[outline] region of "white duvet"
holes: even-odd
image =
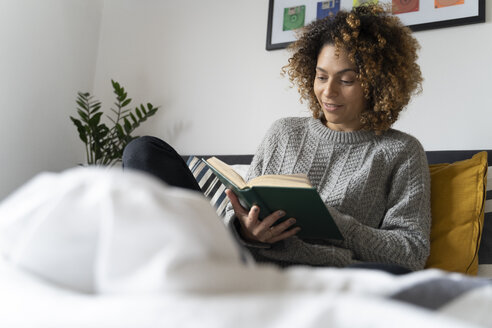
[[[492,288],[490,284],[464,293],[434,311],[388,298],[393,294],[424,281],[439,278],[460,282],[466,277],[435,270],[428,270],[397,277],[382,272],[365,270],[297,267],[285,270],[242,263],[237,246],[207,201],[200,194],[169,187],[141,173],[112,171],[94,168],[77,168],[61,173],[45,173],[36,177],[0,204],[0,250],[4,256],[0,263],[0,327],[294,327],[471,327],[475,325],[492,327]]]

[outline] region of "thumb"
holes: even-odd
[[[236,213],[236,214],[247,215],[248,211],[244,208],[241,205],[237,197],[232,190],[228,189],[226,189],[225,192],[230,201],[233,208]]]

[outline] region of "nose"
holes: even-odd
[[[324,84],[323,95],[327,98],[332,98],[337,96],[339,92],[337,84],[335,80],[334,79],[330,79]]]

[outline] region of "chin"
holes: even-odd
[[[335,115],[331,115],[324,113],[323,117],[321,119],[325,124],[329,122],[329,123],[334,124],[339,124],[343,122],[339,122],[339,121],[336,117],[332,117]]]

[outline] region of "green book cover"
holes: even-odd
[[[296,225],[302,228],[297,234],[298,237],[305,238],[335,239],[342,240],[343,238],[338,228],[315,187],[304,188],[298,187],[257,186],[239,188],[237,185],[206,160],[202,160],[215,174],[220,181],[237,195],[244,207],[249,209],[255,204],[260,207],[260,219],[264,218],[277,210],[283,210],[287,213],[283,218],[279,219],[277,223],[292,217],[296,218]]]

